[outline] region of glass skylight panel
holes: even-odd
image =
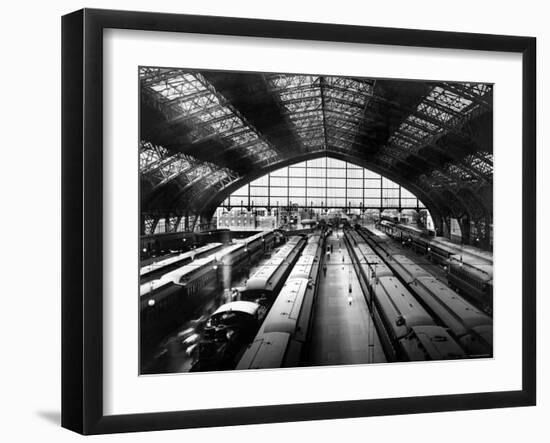
[[[442,111],[442,110],[432,106],[429,103],[423,102],[418,105],[417,110],[422,114],[426,114],[432,118],[444,123],[452,119],[455,114],[450,114],[452,113]]]
[[[361,92],[362,93],[372,95],[373,90],[373,86],[371,82],[356,80],[351,78],[339,77],[326,77],[326,82],[329,86],[341,88],[344,90],[349,91]]]
[[[410,116],[409,116],[407,120],[416,124],[417,125],[421,126],[432,132],[438,132],[441,128],[437,125],[429,122],[416,116],[412,115]]]
[[[305,86],[311,85],[319,81],[319,76],[305,75],[288,75],[282,74],[280,75],[270,75],[268,78],[274,89],[284,89],[301,88]]]
[[[184,118],[195,120],[191,136],[196,140],[214,134],[221,135],[230,140],[235,147],[259,139],[258,135],[248,125],[233,109],[223,103],[209,84],[200,74],[193,74],[174,71],[172,76],[166,76],[165,80],[161,80],[159,83],[150,85],[149,88],[165,99],[164,102],[172,102],[171,106],[175,106]],[[246,151],[253,157],[257,153]],[[202,128],[197,128],[197,123],[202,123]],[[276,155],[275,151],[266,145]],[[266,156],[262,153],[261,158]]]
[[[187,175],[190,181],[194,180],[198,177],[204,174],[212,172],[204,165],[200,165],[189,171]]]
[[[140,155],[139,160],[140,172],[143,173],[147,171],[150,167],[160,161],[166,154],[166,149],[160,147],[156,147],[149,143],[140,142]]]
[[[308,111],[323,111],[320,109],[322,102],[320,96],[319,98],[310,100],[293,101],[288,103],[284,103],[287,110],[291,113],[302,113]]]
[[[179,153],[172,155],[162,146],[155,146],[148,142],[140,142],[140,172],[148,177],[152,182],[156,186],[163,184],[192,168],[194,166],[183,154]]]
[[[367,96],[359,93],[352,93],[348,91],[333,90],[329,85],[325,89],[325,101],[330,101],[335,104],[339,104],[343,106],[348,106],[356,108],[361,108],[364,104]]]
[[[413,143],[399,143],[395,137],[390,137],[390,144],[394,144],[410,150],[414,146],[419,146],[428,136],[443,132],[445,124],[451,124],[454,118],[467,115],[478,106],[473,101],[457,92],[451,83],[447,87],[435,86],[421,103],[416,107],[417,115],[411,115],[403,122],[399,128],[399,132],[408,134],[417,140]],[[476,95],[481,97],[491,89],[490,85],[478,84],[464,84],[465,89],[464,94],[470,97]],[[444,125],[439,127],[433,120],[440,122]],[[424,114],[427,118],[421,118]],[[413,125],[417,129],[412,129]]]
[[[296,75],[273,75],[268,77],[268,81],[273,91],[286,111],[290,121],[294,124],[296,133],[299,136],[303,146],[307,148],[316,148],[324,146],[324,135],[321,91],[318,76]]]
[[[327,137],[333,145],[343,148],[348,148],[353,139],[351,136],[337,136],[341,139],[336,141],[336,136],[330,126],[339,128],[343,131],[354,132],[360,120],[367,99],[372,93],[372,84],[352,79],[337,77],[326,77],[295,75],[273,75],[268,77],[268,81],[274,92],[287,112],[290,120],[294,123],[296,131],[302,142],[302,145],[308,148],[324,146],[325,130],[327,131]],[[305,127],[311,130],[304,131]]]
[[[309,112],[298,115],[291,115],[290,117],[294,124],[298,127],[310,127],[315,125],[322,126],[323,120],[322,112],[319,111]]]
[[[349,120],[345,120],[336,118],[329,118],[330,124],[335,128],[337,128],[343,130],[349,131],[355,128],[355,123]]]
[[[421,140],[426,137],[430,135],[430,133],[414,126],[410,125],[409,123],[405,122],[400,126],[399,131],[404,132],[416,139]]]
[[[481,151],[477,154],[480,159],[481,159],[490,166],[492,167],[493,163],[493,154],[489,152],[485,151]]]
[[[326,86],[323,88],[325,104],[325,116],[327,120],[327,137],[331,146],[335,146],[345,150],[351,147],[355,138],[357,128],[363,116],[363,112],[368,99],[372,94],[372,87],[370,84],[351,79],[338,77],[326,77],[325,82]]]
[[[472,101],[467,99],[452,92],[444,89],[436,85],[430,93],[427,98],[427,100],[432,101],[442,106],[450,108],[454,111],[459,112],[472,104]]]
[[[476,95],[481,96],[485,95],[485,94],[491,90],[491,85],[485,84],[465,84],[469,87],[468,91]]]
[[[293,89],[289,91],[280,91],[280,97],[281,101],[287,105],[296,101],[306,101],[320,99],[320,89],[318,85],[314,86],[312,85],[311,87],[300,89]]]
[[[492,162],[493,158],[492,154],[486,152],[482,152],[477,155],[478,156],[470,155],[466,158],[471,167],[483,174],[486,175],[492,174],[493,170]]]

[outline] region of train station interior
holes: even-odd
[[[139,71],[140,91],[140,273],[139,278],[140,374],[147,374],[359,364],[378,364],[492,357],[493,353],[493,193],[493,101],[491,84],[342,77],[307,74],[255,73],[192,70],[183,68],[141,67]]]

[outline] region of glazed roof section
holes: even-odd
[[[212,193],[230,193],[237,186],[275,168],[317,156],[336,155],[389,176],[403,185],[432,196],[426,200],[438,200],[442,206],[450,198],[440,196],[437,190],[446,189],[454,194],[467,187],[474,195],[478,188],[492,184],[492,138],[477,137],[492,120],[492,85],[477,83],[422,82],[296,74],[226,73],[177,69],[141,67],[140,72],[142,113],[141,122],[140,169],[142,180],[142,212],[178,213],[184,208],[202,211],[207,200],[211,206],[217,204],[209,198]]]

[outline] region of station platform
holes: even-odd
[[[310,365],[333,365],[375,363],[386,361],[373,321],[366,303],[341,232],[333,232],[327,239],[327,247],[332,246],[332,253],[326,257],[327,270],[326,275],[321,275],[315,306],[311,339],[309,346],[309,356],[308,361]]]

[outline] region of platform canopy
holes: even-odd
[[[235,190],[271,171],[305,160],[328,156],[362,166],[386,177],[413,192],[428,208],[434,217],[467,217],[472,220],[486,219],[492,215],[492,175],[493,171],[492,126],[492,84],[414,81],[290,74],[240,73],[142,67],[139,72],[141,88],[140,132],[141,209],[143,217],[165,217],[189,214],[210,218],[221,202]]]

